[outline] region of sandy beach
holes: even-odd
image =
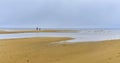
[[[0,63],[120,63],[120,1],[118,0],[1,0],[0,3]]]
[[[120,63],[120,40],[105,41],[99,42],[78,43],[68,44],[56,44],[56,42],[72,39],[73,38],[64,38],[66,37],[60,38],[52,38],[46,37],[41,38],[37,37],[38,38],[30,38],[12,39],[4,40],[0,40],[0,63]]]
[[[6,34],[19,33],[30,33],[35,32],[35,33],[39,32],[37,33],[42,32],[55,32],[53,33],[57,32],[55,33],[60,32],[77,32],[77,30],[19,30],[15,31],[17,30],[13,31],[8,31],[0,30],[0,34]]]

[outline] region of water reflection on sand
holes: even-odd
[[[109,40],[120,39],[120,30],[81,30],[78,32],[72,33],[74,32],[70,33],[42,33],[44,32],[36,33],[24,33],[10,34],[0,34],[0,39],[9,39],[18,38],[22,38],[37,37],[68,37],[75,38],[73,40],[63,41],[66,42],[83,42],[94,41],[98,41]]]

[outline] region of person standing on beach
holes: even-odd
[[[38,29],[41,30],[41,28]]]
[[[36,28],[37,31],[41,30],[41,28],[37,27]]]
[[[37,32],[39,29],[37,26],[36,28]]]

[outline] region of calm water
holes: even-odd
[[[71,33],[42,33],[44,32],[37,33],[24,33],[10,34],[0,34],[0,39],[6,39],[21,38],[36,37],[70,37],[75,39],[71,40],[65,41],[63,42],[89,42],[93,41],[91,42],[96,41],[111,40],[113,40],[120,39],[120,30],[118,29],[105,29],[107,30],[103,29],[82,29],[80,30],[79,28],[79,32]]]

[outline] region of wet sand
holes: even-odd
[[[18,33],[26,33],[39,32],[77,32],[77,30],[24,30],[12,31],[4,31],[0,30],[0,34],[5,34]]]
[[[17,39],[1,40],[0,41],[0,63],[120,63],[120,40],[105,41],[99,42],[78,43],[66,44],[56,44],[56,42],[61,41],[68,40],[72,38],[51,38],[47,37],[49,38],[31,38]]]

